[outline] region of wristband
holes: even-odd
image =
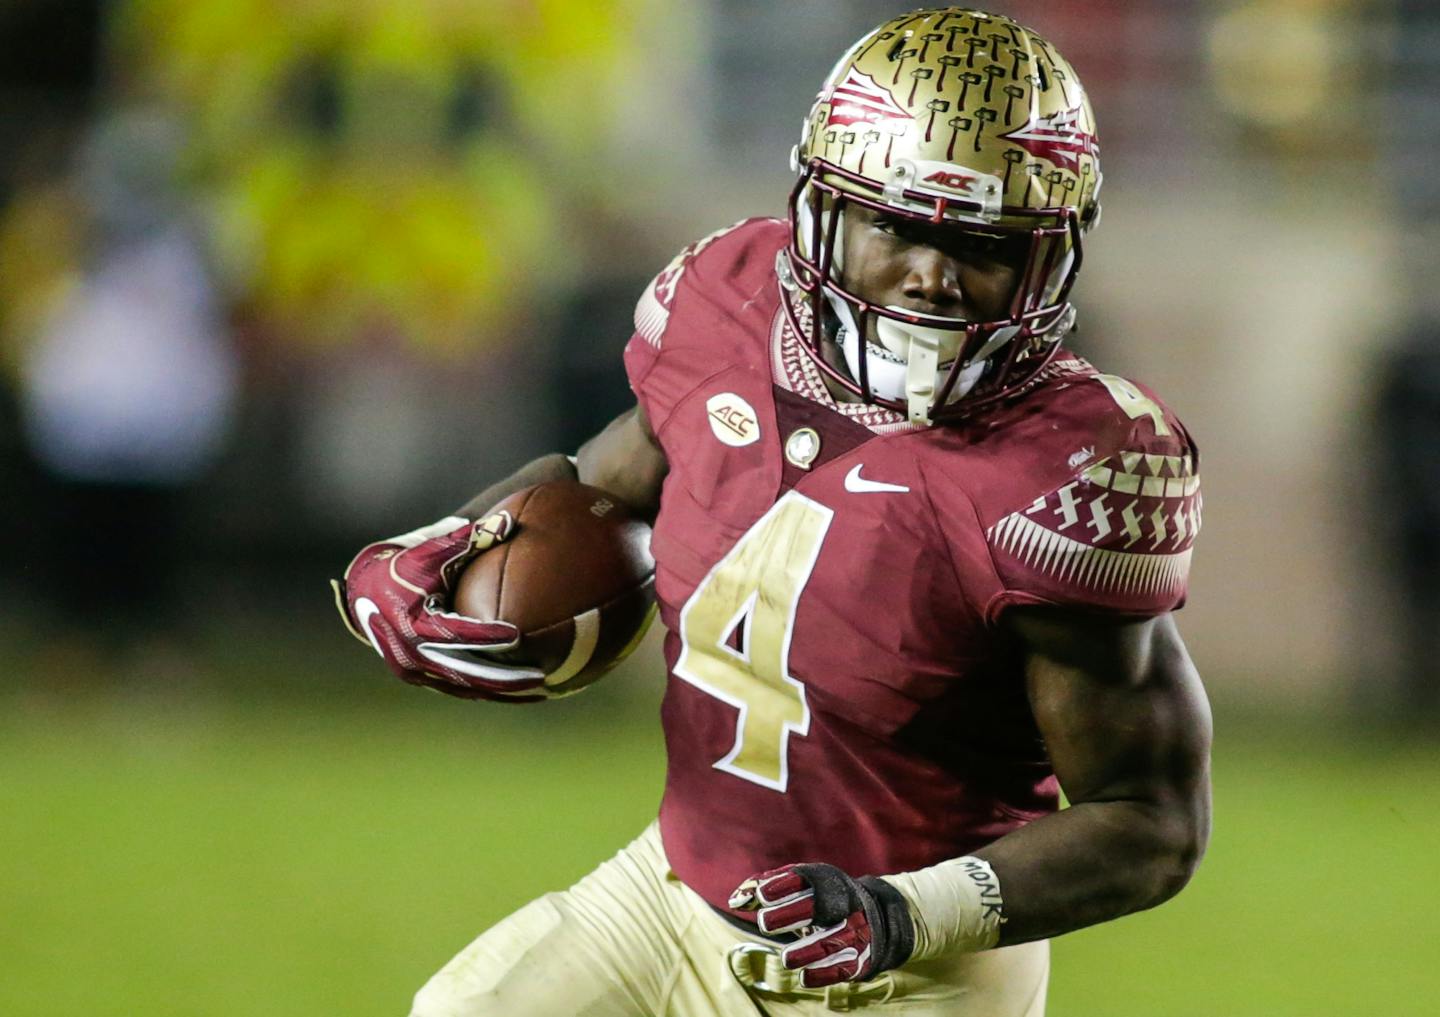
[[[915,926],[915,945],[910,959],[929,959],[958,952],[973,952],[992,948],[997,945],[1005,916],[998,878],[988,862],[971,855],[945,861],[925,869],[880,877],[896,888],[906,900]]]

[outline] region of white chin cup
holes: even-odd
[[[909,421],[930,425],[930,412],[936,394],[945,383],[964,334],[962,330],[908,324],[884,317],[876,317],[876,331],[881,345],[866,343],[866,371],[871,392],[878,397],[905,402]],[[840,318],[839,342],[852,377],[860,378],[859,352],[860,340],[851,310],[845,302],[835,299],[831,302]],[[977,360],[963,368],[947,400],[952,403],[967,394],[979,380],[985,368],[984,360]],[[904,308],[890,306],[889,310],[908,313]]]

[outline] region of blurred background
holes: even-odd
[[[536,454],[573,449],[629,401],[619,357],[639,289],[685,243],[745,216],[783,214],[789,150],[818,85],[846,44],[901,7],[872,0],[211,0],[0,0],[0,533],[0,1014],[402,1014],[415,987],[483,927],[536,894],[563,887],[626,842],[654,814],[664,765],[655,712],[664,679],[656,645],[583,697],[521,711],[440,699],[395,683],[337,624],[326,583],[364,542],[432,520]],[[1088,4],[994,3],[1057,42],[1092,91],[1105,157],[1104,223],[1087,246],[1078,347],[1109,370],[1148,382],[1182,415],[1202,446],[1207,518],[1181,623],[1217,707],[1216,828],[1210,860],[1173,904],[1056,943],[1052,1015],[1314,1015],[1440,1013],[1433,881],[1440,815],[1440,294],[1433,252],[1440,231],[1440,8],[1414,0],[1098,0]]]

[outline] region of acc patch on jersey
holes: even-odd
[[[1041,585],[1106,595],[1141,610],[1167,597],[1179,597],[1185,589],[1193,543],[1201,525],[1200,480],[1190,455],[1175,456],[1122,451],[1085,468],[1073,481],[998,521],[986,531],[993,552],[1014,570],[1049,581]]]
[[[706,410],[712,433],[723,443],[732,447],[743,447],[758,441],[760,436],[760,424],[755,409],[737,393],[723,392],[709,398],[706,403]]]

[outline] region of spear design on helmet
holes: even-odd
[[[960,131],[969,131],[973,122],[969,117],[957,116],[950,118],[947,122],[952,131],[946,153],[946,161],[953,161],[953,155],[956,140]]]
[[[978,122],[974,140],[974,151],[979,153],[981,139],[985,123],[995,123],[998,115],[996,110],[989,108],[982,108],[975,111],[974,116]]]
[[[1012,120],[1013,108],[1015,100],[1023,98],[1026,93],[1024,88],[1014,84],[1007,84],[1002,89],[1008,97],[1006,107],[1005,119],[1008,124]]]
[[[967,52],[966,62],[968,67],[973,67],[977,51],[985,48],[987,44],[985,39],[978,36],[972,36],[966,40]]]
[[[938,60],[942,68],[940,76],[937,82],[937,91],[944,91],[946,77],[951,68],[958,66],[961,62],[960,58],[950,54],[946,54],[939,57]]]
[[[984,101],[988,103],[992,101],[992,92],[995,82],[1000,78],[1005,76],[1007,72],[1004,67],[996,64],[989,64],[984,68],[984,72],[987,77],[984,99]]]
[[[1038,190],[1038,183],[1043,177],[1045,170],[1044,164],[1037,161],[1026,164],[1025,169],[1026,174],[1033,179],[1027,185],[1027,192],[1033,196]]]
[[[1067,206],[1071,204],[1071,194],[1077,186],[1077,181],[1075,177],[1066,174],[1064,179],[1060,182],[1060,186],[1065,193],[1065,197],[1064,201]]]
[[[892,55],[891,60],[896,63],[896,68],[895,73],[892,79],[892,85],[898,84],[899,78],[907,60],[917,55],[918,50],[911,48],[901,50],[896,54]]]
[[[959,75],[963,83],[961,94],[958,104],[958,107],[963,109],[966,105],[970,86],[979,84],[984,80],[981,74],[971,71],[966,71]]]
[[[1012,172],[1017,165],[1025,160],[1026,155],[1023,150],[1016,148],[1009,148],[1003,153],[1003,157],[1007,164],[1002,187],[1002,191],[1008,191],[1009,184]]]
[[[879,131],[871,129],[864,132],[861,138],[863,142],[862,154],[856,171],[863,174],[865,161],[873,144],[879,140],[881,135]]]
[[[1030,53],[1025,49],[1016,47],[1008,50],[1012,59],[1011,76],[1012,80],[1019,80],[1022,76],[1020,72],[1022,64],[1027,64],[1031,59]]]
[[[932,129],[936,114],[949,111],[950,105],[947,100],[937,99],[933,99],[928,101],[926,105],[929,112],[925,132],[925,142],[930,142],[932,138]]]
[[[1064,180],[1066,175],[1063,171],[1056,169],[1045,174],[1044,178],[1048,184],[1046,196],[1046,202],[1047,206],[1053,205],[1053,196],[1056,186],[1061,184]]]
[[[914,69],[909,73],[912,78],[912,85],[907,100],[907,105],[913,106],[919,82],[925,80],[933,76],[933,68],[923,67]]]

